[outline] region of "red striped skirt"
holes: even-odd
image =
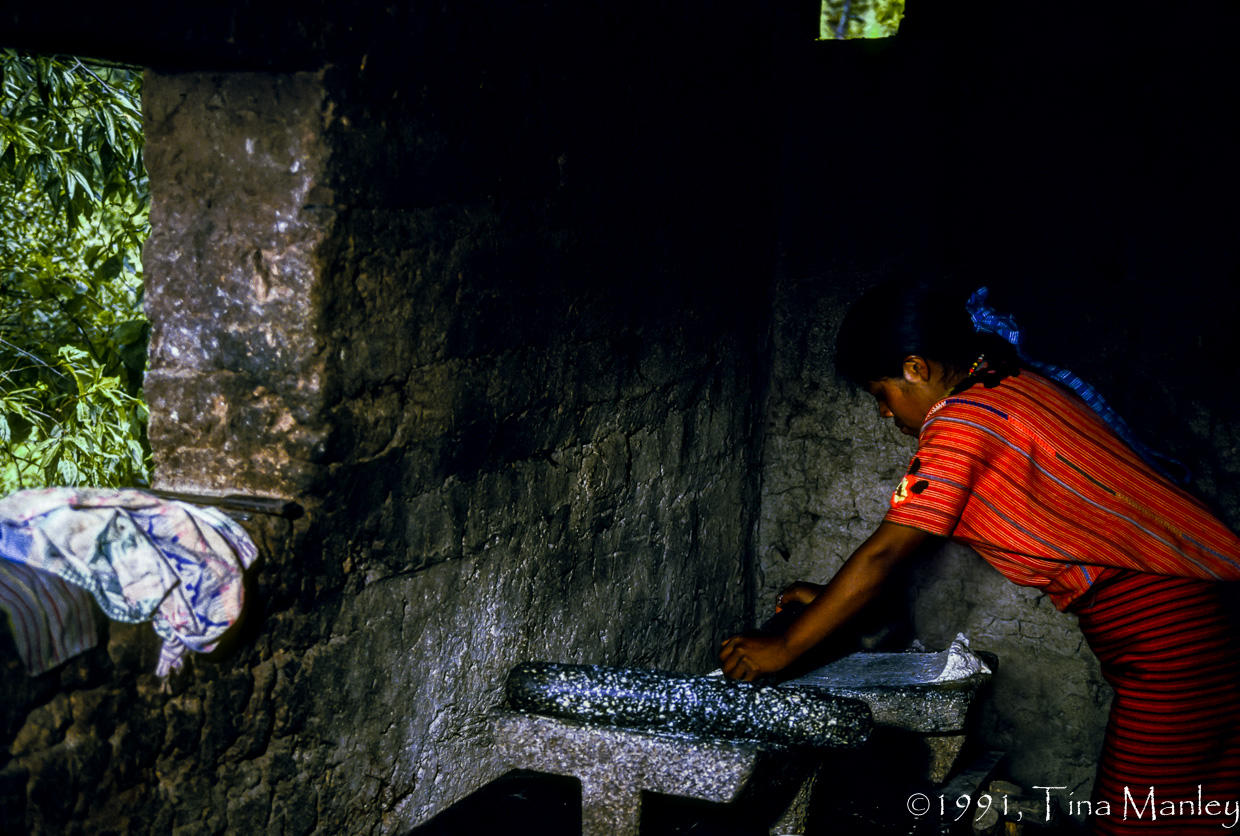
[[[1162,833],[1226,833],[1240,818],[1240,652],[1223,585],[1198,580],[1110,570],[1073,609],[1087,640],[1115,692],[1098,769],[1091,809],[1076,811],[1087,814],[1095,834]]]

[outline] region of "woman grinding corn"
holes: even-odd
[[[1240,539],[1199,502],[1172,482],[1183,469],[1145,449],[1091,387],[1067,371],[1023,359],[1014,322],[987,307],[985,288],[967,299],[930,285],[907,283],[880,287],[864,295],[847,314],[837,340],[837,368],[842,375],[866,388],[901,432],[918,438],[917,452],[894,493],[884,520],[824,587],[800,582],[783,591],[779,604],[799,602],[809,605],[781,636],[728,638],[720,657],[727,676],[747,680],[779,671],[836,631],[874,599],[894,568],[932,538],[949,538],[971,546],[1012,582],[1042,589],[1059,609],[1073,613],[1115,692],[1094,788],[1095,801],[1106,801],[1117,815],[1093,818],[1094,833],[1219,832],[1219,817],[1121,818],[1125,789],[1141,800],[1153,786],[1158,800],[1240,799],[1240,654],[1219,581],[1240,580]]]

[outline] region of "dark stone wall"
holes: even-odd
[[[750,620],[761,433],[768,373],[776,147],[768,130],[771,19],[737,3],[729,16],[704,3],[668,11],[653,2],[639,17],[577,5],[474,17],[469,10],[430,9],[408,32],[378,36],[364,59],[344,49],[310,72],[148,71],[145,94],[154,227],[144,255],[153,338],[148,391],[158,487],[291,496],[308,509],[303,520],[248,522],[264,545],[242,628],[217,658],[196,657],[164,684],[152,677],[156,640],[141,627],[110,626],[107,647],[36,680],[6,677],[2,829],[34,833],[401,833],[495,777],[485,713],[499,701],[506,670],[526,659],[650,666],[701,673],[714,667],[717,642]]]
[[[14,2],[3,9],[3,45],[76,52],[151,65],[146,102],[156,230],[145,256],[154,337],[149,392],[160,486],[293,496],[309,509],[302,521],[250,521],[263,549],[244,625],[216,658],[196,658],[165,684],[152,678],[157,641],[147,628],[110,625],[106,646],[36,680],[20,676],[12,648],[1,642],[0,831],[19,833],[397,833],[492,778],[484,718],[511,663],[534,658],[707,670],[720,637],[769,607],[776,589],[796,577],[824,578],[878,520],[909,450],[831,370],[833,331],[847,303],[869,283],[907,269],[935,269],[985,284],[1028,326],[1031,351],[1091,377],[1143,434],[1195,466],[1199,490],[1232,525],[1240,524],[1240,404],[1226,378],[1239,292],[1231,92],[1235,10],[1218,0],[1181,4],[1174,20],[1154,2],[1095,4],[1060,20],[1042,4],[955,0],[911,5],[901,35],[892,42],[812,44],[817,4],[726,4],[239,2],[174,8],[141,0],[123,7]],[[1007,585],[968,552],[949,550],[917,568],[913,600],[892,603],[926,642],[939,646],[962,628],[1004,660],[983,729],[986,741],[1010,750],[1013,778],[1087,790],[1107,694],[1071,623],[1036,595]]]

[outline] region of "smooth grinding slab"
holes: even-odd
[[[967,712],[979,687],[991,678],[992,670],[985,660],[971,651],[967,637],[960,634],[948,649],[940,652],[860,653],[850,655],[788,682],[783,686],[818,691],[824,694],[860,699],[869,705],[876,725],[921,732],[953,732],[963,729]]]
[[[947,650],[938,652],[866,653],[851,654],[792,681],[798,684],[856,688],[881,687],[900,687],[928,684],[940,684],[965,679],[980,673],[991,673],[984,660],[971,652],[967,638],[961,634]]]

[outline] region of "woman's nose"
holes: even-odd
[[[879,402],[878,407],[880,416],[884,418],[893,418],[893,413],[885,402]]]

